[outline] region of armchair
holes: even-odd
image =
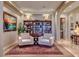
[[[19,41],[19,46],[24,45],[30,45],[34,44],[33,37],[30,36],[29,33],[21,33],[20,37],[19,35],[19,39],[18,43]]]
[[[41,45],[52,46],[54,44],[54,40],[55,40],[53,36],[51,35],[53,34],[44,34],[44,36],[40,37],[38,41],[39,44]]]

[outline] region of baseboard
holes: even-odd
[[[15,47],[17,42],[15,42],[3,48],[4,52],[4,55],[6,53],[14,47]]]

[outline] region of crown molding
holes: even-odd
[[[22,13],[19,8],[16,7],[16,5],[9,1],[4,1],[4,3],[3,3],[5,7],[9,6],[10,7],[18,13],[16,14],[22,15]]]
[[[57,11],[61,13],[62,13],[64,9],[73,3],[75,1],[69,1],[68,3],[64,3],[67,1],[63,1],[60,5],[56,10],[55,13]]]

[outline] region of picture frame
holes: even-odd
[[[4,32],[11,31],[16,31],[17,25],[17,18],[13,15],[10,14],[6,12],[3,12],[3,30]]]

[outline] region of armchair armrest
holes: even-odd
[[[51,45],[53,44],[55,39],[53,38],[55,37],[50,37],[49,41]]]

